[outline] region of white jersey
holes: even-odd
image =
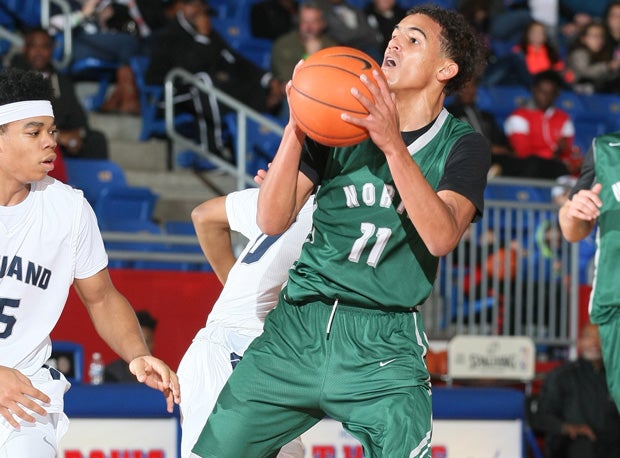
[[[31,190],[25,201],[13,206],[0,206],[0,365],[18,369],[29,377],[36,373],[48,359],[51,353],[50,333],[56,324],[65,305],[69,290],[75,278],[88,278],[107,266],[107,258],[94,213],[81,192],[52,178],[48,177],[31,185]]]
[[[313,198],[309,199],[290,228],[282,234],[274,236],[268,236],[262,233],[256,222],[257,211],[258,189],[254,188],[228,194],[226,200],[226,211],[231,229],[244,235],[249,241],[237,259],[229,274],[225,285],[208,318],[206,329],[226,329],[236,335],[250,338],[230,343],[233,351],[241,356],[251,340],[262,333],[264,321],[267,314],[277,303],[282,286],[288,277],[288,271],[299,256],[301,247],[309,232],[312,224]]]
[[[302,245],[311,228],[314,197],[308,200],[290,229],[278,236],[265,236],[256,223],[258,189],[249,189],[229,194],[226,199],[226,211],[231,229],[245,235],[249,240],[230,271],[226,283],[207,320],[206,326],[199,331],[182,359],[177,372],[183,393],[180,406],[183,418],[181,444],[181,458],[192,457],[191,450],[216,402],[219,394],[232,372],[231,352],[241,356],[253,339],[262,333],[265,316],[277,303],[282,286],[288,277],[288,272],[299,256]],[[282,449],[277,458],[304,457],[304,450],[300,440],[296,439]]]

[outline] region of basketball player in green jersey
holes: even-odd
[[[489,144],[467,124],[451,116],[443,107],[446,95],[460,88],[480,70],[484,49],[462,16],[453,11],[428,5],[412,9],[395,28],[381,67],[388,81],[361,77],[375,101],[352,91],[370,113],[361,119],[343,115],[343,119],[368,130],[371,138],[348,148],[328,148],[310,141],[291,118],[269,171],[258,175],[263,180],[259,195],[258,224],[267,235],[283,232],[293,221],[306,199],[317,189],[312,230],[282,292],[277,307],[267,316],[263,335],[254,341],[231,377],[192,452],[201,457],[226,458],[275,456],[277,449],[328,415],[339,422],[364,445],[364,457],[415,458],[431,456],[432,415],[430,378],[424,360],[428,345],[418,307],[429,297],[436,275],[439,257],[452,251],[471,222],[483,213],[483,195],[490,158]]]
[[[579,177],[569,196],[569,200],[560,209],[559,220],[562,233],[569,242],[578,242],[587,236],[597,226],[597,249],[595,257],[595,279],[590,299],[589,313],[591,322],[598,325],[600,335],[608,389],[617,406],[620,410],[620,364],[617,353],[620,348],[620,291],[617,284],[620,274],[620,266],[618,259],[620,240],[617,233],[620,226],[620,131],[596,137],[585,157]]]

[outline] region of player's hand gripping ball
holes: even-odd
[[[362,94],[373,101],[372,96],[360,78],[360,74],[366,74],[372,82],[375,78],[372,74],[373,69],[378,70],[380,77],[384,75],[375,60],[362,51],[349,47],[337,46],[323,49],[309,56],[296,71],[292,79],[292,86],[289,96],[289,103],[292,114],[301,130],[314,140],[328,146],[348,146],[366,139],[369,135],[367,130],[342,120],[340,116],[343,111],[353,116],[362,117],[368,116],[368,111],[350,92],[354,86]]]

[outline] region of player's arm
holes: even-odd
[[[115,352],[130,364],[130,369],[140,382],[144,383],[148,386],[163,392],[166,398],[168,411],[172,412],[173,404],[179,402],[180,397],[178,380],[176,374],[162,361],[151,356],[142,334],[135,312],[127,300],[114,286],[106,268],[87,278],[74,280],[74,286],[80,298],[86,307],[97,332],[110,347]]]
[[[578,192],[560,208],[559,215],[559,220],[561,231],[565,238],[570,242],[576,242],[585,238],[593,229],[600,214],[600,208],[602,204],[599,195],[602,188],[601,183],[593,185],[592,189],[583,189]]]
[[[231,232],[226,211],[226,196],[221,196],[209,200],[201,204],[192,210],[191,216],[202,251],[222,284],[226,282],[228,274],[235,262],[235,258],[232,246],[231,237]]]
[[[297,215],[313,191],[314,185],[305,175],[299,172],[299,167],[305,134],[299,129],[292,115],[284,131],[283,136],[277,152],[262,182],[259,190],[257,221],[259,227],[266,235],[273,235],[283,233],[295,220]],[[290,81],[287,85],[287,94],[291,89]]]
[[[474,217],[476,209],[473,203],[461,194],[448,190],[437,192],[432,188],[411,156],[402,138],[396,105],[385,80],[377,74],[373,82],[363,75],[361,79],[365,82],[374,99],[374,103],[356,90],[352,94],[369,110],[369,116],[361,119],[343,114],[343,119],[366,128],[375,144],[384,152],[395,183],[408,215],[428,249],[434,256],[443,256],[454,249]]]
[[[0,415],[15,428],[20,429],[16,417],[31,423],[35,423],[35,418],[24,410],[24,408],[30,409],[40,415],[46,415],[45,409],[34,401],[35,399],[45,403],[49,403],[50,399],[46,394],[34,387],[29,379],[18,370],[4,366],[0,366]]]

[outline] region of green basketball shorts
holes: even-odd
[[[421,318],[417,312],[393,312],[317,302],[299,306],[287,303],[281,296],[279,304],[267,317],[263,334],[252,343],[221,393],[215,408],[193,449],[194,453],[204,458],[275,457],[280,447],[301,434],[326,416],[339,421],[363,445],[365,457],[414,458],[430,457],[432,411],[430,381],[424,359],[428,346]]]
[[[620,408],[620,361],[617,354],[620,350],[620,309],[616,306],[608,306],[604,308],[606,313],[600,313],[607,318],[603,321],[599,321],[599,332],[601,340],[603,359],[606,374],[606,378],[609,391],[619,410]]]

